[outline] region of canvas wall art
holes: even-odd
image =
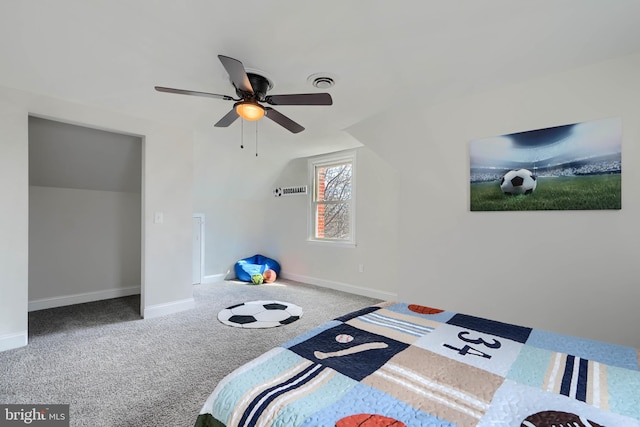
[[[621,209],[621,157],[622,123],[621,117],[597,120],[533,130],[471,141],[469,145],[470,169],[470,211],[549,210],[584,210]]]

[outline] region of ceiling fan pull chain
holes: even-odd
[[[255,124],[255,139],[256,151],[255,156],[258,157],[258,121],[256,121]]]
[[[241,120],[241,143],[240,148],[243,149],[244,149],[243,139],[244,135],[244,120]]]

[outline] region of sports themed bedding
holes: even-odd
[[[394,426],[450,426],[599,427],[640,427],[640,377],[638,349],[562,335],[453,312],[402,303],[382,303],[340,317],[308,332],[266,353],[233,372],[219,383],[204,405],[195,423],[196,427],[246,426],[317,427]]]

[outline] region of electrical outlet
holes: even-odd
[[[358,267],[358,271],[361,273],[365,272],[364,271],[364,266],[363,264],[359,264]]]

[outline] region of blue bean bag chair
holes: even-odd
[[[277,276],[279,276],[281,267],[278,262],[270,258],[258,254],[251,257],[239,260],[235,265],[234,268],[237,278],[242,281],[251,282],[251,276],[258,274],[263,274],[266,270],[270,269],[275,271]]]

